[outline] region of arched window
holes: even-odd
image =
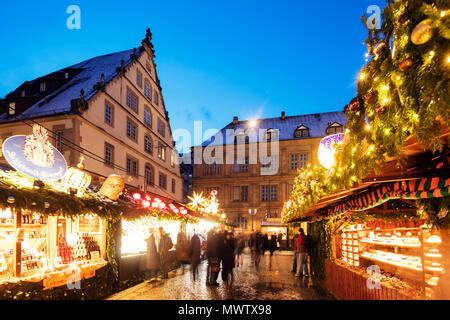
[[[235,220],[234,222],[237,227],[243,229],[243,230],[247,230],[248,228],[248,224],[247,219],[241,216],[238,216]]]
[[[265,137],[264,137],[266,141],[270,141],[276,139],[277,137],[277,131],[272,128],[268,129],[265,133]]]
[[[147,163],[145,166],[145,179],[146,185],[154,186],[154,170],[153,166]]]
[[[297,138],[301,138],[308,137],[310,136],[309,129],[309,128],[303,125],[299,125],[294,132],[294,137]]]
[[[153,146],[151,138],[147,135],[145,135],[144,140],[144,146],[145,152],[150,153],[148,154],[153,154]]]
[[[147,126],[151,127],[152,125],[152,117],[151,112],[148,106],[144,106],[144,122]]]
[[[329,123],[327,129],[326,128],[326,133],[327,135],[331,135],[344,132],[343,131],[343,125],[339,123],[335,122],[333,123]]]

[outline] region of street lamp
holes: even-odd
[[[252,233],[254,230],[254,218],[253,218],[256,214],[257,213],[257,209],[253,209],[253,212],[252,209],[249,209],[249,214],[251,215],[252,219]]]

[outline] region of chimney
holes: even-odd
[[[233,118],[233,124],[237,124],[238,122],[238,118],[239,117],[235,116]]]
[[[281,114],[281,119],[284,120],[285,118],[285,111],[282,111]]]

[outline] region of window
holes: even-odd
[[[261,187],[261,200],[264,201],[276,201],[277,199],[277,186],[275,185],[270,186],[266,185]]]
[[[138,175],[138,164],[137,160],[130,157],[127,157],[126,161],[126,165],[127,173],[129,174],[137,177]]]
[[[158,158],[162,159],[161,160],[165,161],[166,157],[165,156],[165,152],[166,150],[164,146],[160,143],[158,143]]]
[[[151,138],[147,135],[145,135],[144,138],[144,146],[145,152],[146,152],[152,155],[153,153],[152,142]]]
[[[21,91],[21,96],[24,97],[25,97],[26,93],[26,91],[24,90]]]
[[[248,186],[242,186],[241,189],[241,201],[246,202],[248,201]]]
[[[174,157],[173,149],[170,155],[170,163],[171,167],[174,167],[174,161],[175,155]]]
[[[249,161],[248,157],[246,157],[242,160],[244,161],[238,161],[238,159],[235,159],[234,170],[234,172],[238,173],[239,172],[248,172],[248,165]],[[244,162],[240,164],[238,162]]]
[[[139,71],[137,71],[137,77],[136,81],[138,86],[141,87],[142,87],[142,73]]]
[[[63,150],[63,139],[64,131],[62,130],[57,130],[55,134],[55,146],[61,153]]]
[[[9,115],[15,115],[15,109],[16,111],[15,107],[15,103],[13,102],[12,102],[10,103],[9,104]]]
[[[329,126],[326,130],[326,134],[329,135],[340,133],[344,132],[343,131],[343,126],[340,124],[336,122],[333,122],[335,123],[329,125]]]
[[[154,92],[154,102],[157,106],[159,103],[159,98],[158,93],[155,89]]]
[[[305,166],[306,166],[307,162],[307,154],[303,153],[301,154],[291,154],[291,170],[296,170]]]
[[[277,137],[277,131],[276,131],[273,129],[268,129],[265,134],[265,140],[270,141]]]
[[[127,119],[127,136],[131,139],[135,141],[137,141],[137,126],[134,122],[129,119]]]
[[[144,110],[144,122],[147,126],[151,127],[152,123],[152,118],[150,110],[148,107],[145,107]]]
[[[111,104],[107,102],[105,104],[105,122],[110,125],[112,126],[113,124],[113,108]]]
[[[310,136],[309,132],[309,128],[305,127],[307,126],[300,125],[295,131],[294,133],[294,137],[297,138],[301,138],[308,137]]]
[[[175,179],[172,178],[172,179],[171,185],[172,183],[171,188],[172,193],[175,193]]]
[[[237,202],[240,201],[240,188],[239,186],[235,186],[234,188],[233,186],[233,201]]]
[[[128,89],[127,90],[127,106],[134,110],[136,112],[138,112],[138,100],[137,96]]]
[[[147,98],[151,100],[152,96],[151,98],[151,87],[148,81],[146,79],[144,86],[144,93]]]
[[[208,195],[214,190],[217,192],[217,197],[219,194],[219,188],[217,187],[209,187],[205,188],[205,194]]]
[[[247,219],[241,216],[238,216],[235,220],[235,225],[239,228],[246,230],[248,228],[248,224]]]
[[[210,175],[219,174],[220,172],[220,164],[214,163],[212,164],[206,164],[205,167],[205,175]]]
[[[159,173],[159,186],[164,189],[167,189],[167,176],[165,174],[161,173]]]
[[[40,92],[42,92],[46,91],[46,83],[41,83],[40,86]]]
[[[112,167],[114,164],[114,146],[105,142],[105,165],[110,166]]]
[[[262,163],[261,170],[262,173],[270,174],[270,173],[274,174],[274,173],[278,172],[279,167],[278,160],[278,156],[274,155],[272,156],[264,156],[261,162]]]
[[[146,164],[145,167],[145,179],[146,185],[150,185],[150,186],[154,185],[154,171],[153,167],[149,164]]]
[[[165,137],[165,126],[164,122],[160,119],[158,117],[157,129],[159,134],[161,134],[161,136]]]

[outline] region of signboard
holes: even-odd
[[[92,251],[90,252],[91,262],[93,262],[93,263],[101,261],[100,255],[99,251]]]
[[[13,168],[22,173],[31,177],[42,180],[58,180],[62,178],[66,172],[67,166],[66,162],[62,154],[52,146],[48,139],[48,135],[47,130],[35,124],[32,135],[20,135],[9,137],[3,142],[2,151],[5,158]]]

